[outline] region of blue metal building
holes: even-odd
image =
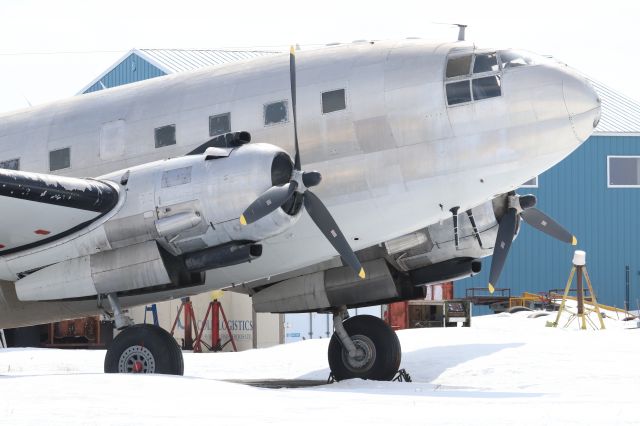
[[[527,292],[545,292],[551,289],[564,289],[572,266],[573,251],[578,248],[587,252],[587,268],[599,302],[623,308],[627,302],[630,310],[639,309],[640,295],[640,104],[614,91],[599,82],[591,81],[602,100],[602,117],[594,134],[585,143],[562,162],[530,182],[531,186],[519,189],[520,194],[533,193],[537,198],[539,207],[578,237],[577,247],[562,244],[522,223],[519,235],[513,243],[508,259],[497,287],[511,289],[511,296]],[[486,288],[491,257],[483,260],[483,271],[476,276],[457,282],[455,288],[456,297],[464,297],[467,288],[479,287]]]
[[[532,181],[518,192],[536,194],[540,207],[574,233],[578,238],[578,248],[587,251],[587,267],[600,302],[621,307],[628,301],[630,309],[637,309],[640,297],[640,183],[640,104],[596,81],[592,81],[602,100],[602,117],[594,135],[577,150],[561,163]],[[511,295],[527,292],[541,292],[564,287],[569,274],[574,247],[567,246],[530,229],[525,223],[512,247],[498,286],[511,289]],[[180,49],[133,49],[78,93],[87,93],[168,74],[278,53],[267,51],[188,50]],[[487,257],[481,274],[456,283],[456,297],[463,297],[467,288],[478,287],[486,288],[490,261]]]
[[[239,50],[235,51],[229,50],[160,49],[132,49],[96,78],[80,90],[78,94],[83,94],[170,74],[249,59],[261,56],[273,54],[279,52]]]

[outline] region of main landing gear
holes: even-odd
[[[401,348],[399,340],[395,332],[381,319],[370,315],[360,315],[345,319],[347,312],[345,306],[334,312],[333,320],[335,332],[330,341],[328,351],[329,366],[334,377],[337,381],[353,378],[387,381],[393,380],[399,368],[401,360]]]
[[[330,341],[328,349],[328,361],[334,378],[338,381],[353,378],[387,381],[393,380],[398,372],[401,360],[401,347],[396,333],[381,319],[368,315],[360,315],[348,319],[346,307],[341,307],[335,311],[333,316],[335,332]],[[184,370],[182,351],[172,336],[162,328],[147,324],[132,325],[132,321],[122,312],[116,295],[109,294],[108,299],[112,308],[116,325],[121,331],[111,344],[105,357],[104,368],[105,373],[148,373],[182,375]]]
[[[116,294],[109,294],[108,299],[113,310],[116,327],[121,331],[108,348],[105,358],[104,367],[104,373],[137,373],[183,375],[184,367],[182,352],[174,338],[166,331],[158,326],[145,324],[133,325],[131,319],[122,313]]]

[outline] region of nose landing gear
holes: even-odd
[[[353,378],[387,381],[392,380],[398,371],[401,360],[401,348],[399,340],[395,332],[383,321],[376,317],[368,315],[361,315],[343,320],[347,308],[342,308],[334,313],[334,325],[335,331],[329,344],[328,353],[328,359],[331,372],[337,381]]]

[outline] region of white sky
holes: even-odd
[[[319,1],[261,1],[129,0],[97,1],[1,0],[0,10],[0,112],[27,106],[27,98],[33,105],[73,95],[131,48],[197,48],[285,46],[292,43],[307,44],[323,44],[336,41],[347,42],[358,39],[384,39],[416,36],[435,39],[456,39],[457,28],[433,24],[439,22],[468,23],[467,39],[481,46],[517,47],[551,55],[635,99],[640,100],[638,45],[639,37],[636,28],[640,14],[640,2],[632,0],[584,1],[562,0],[540,0],[521,2],[512,0],[486,1],[469,0],[414,1],[408,0],[374,1],[323,0]]]

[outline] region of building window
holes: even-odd
[[[325,114],[337,111],[346,109],[345,89],[340,89],[322,93],[322,110],[323,114]]]
[[[277,102],[264,105],[264,125],[271,125],[279,123],[288,121],[288,105],[287,101],[281,101]]]
[[[501,96],[500,77],[498,76],[488,76],[490,77],[478,78],[472,80],[472,86],[473,96],[474,100],[480,100],[495,97]]]
[[[21,159],[18,158],[9,160],[1,161],[0,162],[0,169],[19,170],[20,168],[20,160]]]
[[[520,186],[522,188],[538,188],[538,178],[537,176],[527,181]]]
[[[469,102],[471,101],[470,82],[469,80],[466,80],[453,83],[448,83],[446,86],[446,92],[448,105],[452,105]]]
[[[215,136],[231,132],[230,119],[230,113],[223,113],[225,114],[220,114],[209,117],[209,136]]]
[[[619,188],[640,187],[640,156],[608,156],[608,187],[612,188],[621,187]]]
[[[49,155],[50,171],[60,170],[63,169],[70,168],[70,147],[61,149],[50,151]]]
[[[155,147],[158,148],[176,144],[176,128],[175,124],[159,127],[154,130],[155,136]]]

